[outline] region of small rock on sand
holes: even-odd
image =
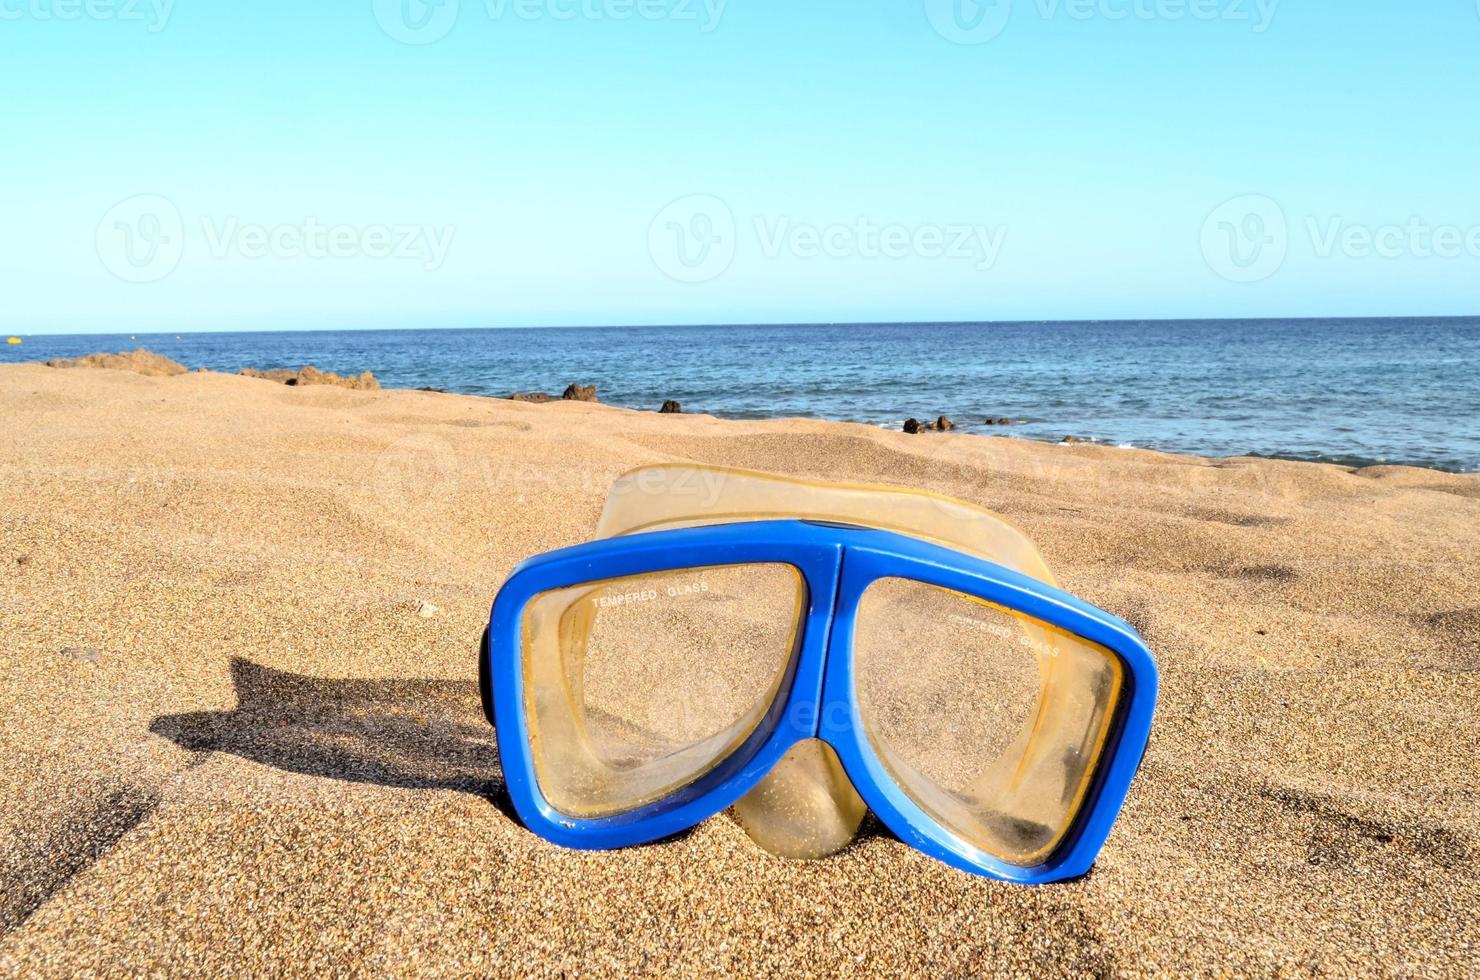
[[[913,434],[932,431],[952,431],[956,426],[949,417],[941,415],[934,424],[927,422],[922,422],[914,418],[907,419],[904,424],[903,432]]]
[[[682,414],[682,408],[679,402],[674,400],[665,400],[660,409],[660,414]]]
[[[543,392],[516,392],[507,396],[508,400],[536,404],[542,404],[560,400],[588,402],[594,403],[599,402],[596,393],[597,389],[595,385],[582,385],[571,383],[559,398]]]
[[[597,389],[595,385],[583,385],[572,383],[567,387],[562,395],[562,400],[589,402],[598,402],[596,394]]]

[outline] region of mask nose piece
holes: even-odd
[[[759,784],[735,804],[731,811],[741,826],[756,844],[775,856],[796,859],[818,859],[836,853],[853,840],[868,809],[850,781],[833,749],[819,738],[801,740],[789,750]]]

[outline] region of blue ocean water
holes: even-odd
[[[1071,434],[1117,444],[1213,456],[1253,454],[1354,464],[1398,463],[1461,471],[1480,471],[1480,318],[1421,319],[1099,322],[266,332],[26,337],[20,346],[0,346],[0,361],[30,360],[144,346],[188,365],[225,371],[309,365],[336,372],[372,370],[386,387],[434,387],[489,396],[529,390],[560,392],[569,382],[596,383],[604,403],[651,410],[674,398],[687,410],[734,418],[806,416],[898,427],[906,417],[950,416],[962,431],[1055,441]],[[987,417],[1020,420],[1009,427],[984,425]]]

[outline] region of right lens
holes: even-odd
[[[806,592],[803,578],[787,564],[748,564],[690,569],[609,580],[543,593],[526,606],[523,628],[525,702],[537,778],[543,796],[560,813],[583,818],[618,815],[667,796],[724,761],[750,737],[784,689],[790,676]]]
[[[1122,666],[1107,648],[1035,619],[967,595],[905,579],[885,578],[870,585],[860,600],[853,644],[857,692],[862,720],[871,746],[885,767],[917,805],[947,829],[1005,862],[1026,867],[1041,863],[1064,837],[1083,801],[1105,743],[1121,687]]]

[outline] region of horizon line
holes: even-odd
[[[728,322],[621,324],[513,324],[482,326],[439,326],[283,327],[220,329],[158,329],[106,331],[83,330],[37,333],[17,332],[9,335],[23,339],[31,337],[93,336],[101,337],[232,334],[237,333],[350,333],[412,331],[419,332],[467,332],[509,330],[581,330],[716,329],[743,327],[789,327],[793,328],[890,326],[913,327],[1063,325],[1268,323],[1281,322],[1356,322],[1470,320],[1480,319],[1478,313],[1352,316],[1338,315],[1227,317],[1020,318],[981,320],[736,321]]]

